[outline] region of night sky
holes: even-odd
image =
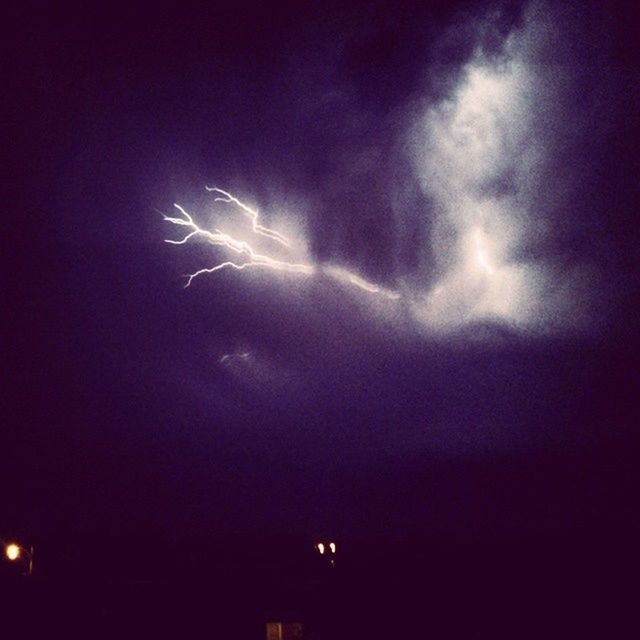
[[[20,3],[5,16],[2,37],[8,63],[2,111],[8,131],[4,162],[3,298],[2,527],[35,540],[55,536],[150,534],[213,535],[230,532],[355,535],[416,533],[471,537],[637,529],[639,362],[639,92],[638,25],[629,2],[375,2],[142,4]],[[202,233],[179,245],[190,229],[162,218],[181,216],[177,203],[204,229],[233,237],[269,259],[306,266],[303,274],[264,267],[226,268],[188,280],[186,276],[229,260],[244,263],[250,254],[210,243]],[[288,247],[253,232],[247,213],[234,203],[216,201],[206,186],[222,189],[260,213],[260,223],[287,238]]]

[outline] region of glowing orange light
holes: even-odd
[[[7,545],[5,550],[6,556],[10,561],[14,561],[18,559],[21,555],[21,551],[20,547],[16,544],[12,543],[12,544]]]
[[[316,546],[321,555],[324,554],[325,550],[325,545],[322,543],[318,543]]]

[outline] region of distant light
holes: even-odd
[[[336,547],[335,543],[331,542],[329,545],[330,549],[331,549],[331,553],[334,554],[336,553]]]
[[[316,546],[321,555],[324,554],[325,550],[325,545],[322,543],[318,543]]]
[[[12,544],[7,545],[5,550],[6,556],[10,561],[14,561],[18,559],[21,555],[21,551],[20,547],[16,544],[12,543]]]

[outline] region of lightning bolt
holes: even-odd
[[[216,197],[214,201],[219,202],[232,203],[238,206],[241,210],[245,212],[252,222],[252,228],[255,233],[276,241],[287,247],[291,246],[290,241],[280,233],[262,226],[258,223],[259,213],[252,209],[233,196],[229,193],[218,188],[205,186],[206,191],[220,194],[224,197]]]
[[[338,281],[351,284],[369,293],[376,294],[392,299],[398,299],[401,297],[399,293],[382,287],[363,278],[349,271],[339,267],[331,266],[326,266],[323,270],[328,275]]]
[[[166,243],[177,245],[183,245],[196,238],[202,239],[208,243],[241,256],[242,260],[225,260],[211,267],[202,268],[186,276],[187,280],[185,288],[189,287],[196,277],[229,268],[241,271],[248,268],[263,268],[279,271],[308,275],[316,273],[317,269],[314,264],[291,262],[282,260],[260,253],[245,240],[240,240],[216,228],[209,230],[200,227],[193,218],[181,205],[174,203],[174,207],[179,211],[181,217],[173,217],[162,214],[165,221],[177,226],[186,227],[187,231],[186,235],[178,240],[165,239]],[[231,194],[219,188],[205,186],[206,191],[219,194],[214,201],[234,204],[251,222],[251,229],[254,234],[275,242],[289,249],[292,247],[290,240],[277,231],[268,228],[260,224],[258,211],[251,208]],[[340,282],[352,285],[363,291],[391,299],[401,298],[400,294],[369,281],[354,273],[340,267],[325,265],[320,269],[326,275]]]
[[[282,261],[258,253],[245,241],[235,239],[230,235],[215,229],[211,231],[201,228],[184,208],[174,202],[174,206],[184,217],[173,217],[162,215],[165,220],[175,225],[187,227],[190,231],[181,240],[165,240],[166,243],[180,245],[185,244],[195,237],[201,237],[214,246],[220,246],[244,257],[243,262],[225,261],[211,267],[203,268],[187,275],[187,282],[185,288],[190,286],[195,277],[208,273],[213,273],[225,268],[232,268],[240,271],[250,267],[268,268],[273,270],[307,274],[311,274],[315,269],[312,265]],[[274,239],[282,243],[287,242],[282,235],[257,224],[257,212],[251,212],[256,215],[252,219],[252,228],[260,235]],[[243,209],[249,209],[240,203]],[[240,202],[234,198],[233,202]]]

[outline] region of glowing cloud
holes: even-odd
[[[547,81],[530,53],[539,49],[546,26],[532,10],[523,24],[506,38],[501,53],[487,57],[479,48],[459,71],[457,86],[443,100],[428,105],[409,129],[411,158],[419,184],[431,204],[424,216],[429,216],[429,271],[419,268],[405,280],[401,290],[380,285],[331,261],[318,264],[299,247],[302,243],[261,223],[260,213],[230,193],[216,187],[205,187],[217,203],[223,204],[249,222],[248,233],[243,226],[227,232],[227,221],[212,229],[202,228],[182,206],[174,204],[181,216],[163,216],[166,221],[185,230],[184,237],[166,242],[181,245],[200,240],[223,252],[220,259],[187,275],[187,288],[200,276],[230,269],[241,272],[256,268],[300,276],[323,276],[347,287],[354,294],[368,295],[388,301],[404,300],[414,322],[431,333],[455,331],[462,326],[486,320],[528,330],[556,330],[560,323],[571,324],[577,285],[587,291],[587,275],[573,281],[554,282],[554,270],[528,249],[529,240],[542,238],[536,218],[536,194],[548,152],[540,134],[546,106],[563,88]]]
[[[458,86],[447,99],[427,108],[421,122],[413,131],[413,158],[419,180],[434,204],[435,221],[431,247],[436,260],[437,276],[431,289],[416,296],[413,308],[414,316],[424,325],[439,331],[453,329],[469,322],[486,319],[527,327],[536,321],[539,310],[541,273],[539,265],[519,262],[513,258],[522,242],[529,213],[524,192],[531,187],[529,178],[521,172],[518,162],[530,139],[530,112],[536,79],[535,72],[527,66],[519,48],[518,31],[507,39],[501,58],[488,60],[478,53],[462,69]]]

